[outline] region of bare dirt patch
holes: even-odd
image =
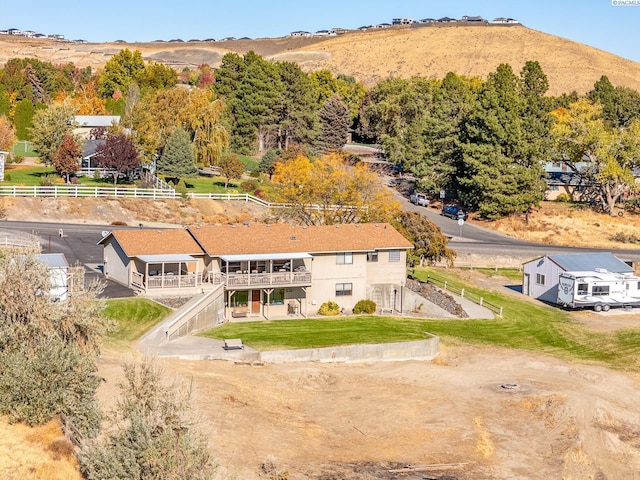
[[[135,226],[139,224],[170,225],[183,225],[203,223],[214,224],[222,224],[246,221],[262,221],[268,211],[251,203],[235,201],[219,201],[204,199],[174,200],[80,198],[48,198],[6,197],[0,199],[0,208],[4,210],[6,220],[71,223],[112,224]]]
[[[254,366],[217,362],[163,360],[167,370],[193,383],[195,403],[211,442],[211,447],[220,464],[220,478],[262,479],[279,477],[266,475],[265,464],[272,472],[288,473],[285,478],[327,480],[420,479],[427,478],[450,479],[551,478],[579,479],[594,478],[634,478],[640,466],[638,378],[599,367],[573,364],[540,355],[494,348],[446,347],[436,362],[386,362],[358,365],[310,363]],[[112,401],[119,370],[120,356],[106,355],[99,373],[106,378],[100,397]],[[445,463],[465,464],[444,470],[434,468],[399,474],[388,471],[408,465],[421,466]],[[503,389],[503,384],[519,384],[519,389]]]
[[[528,219],[524,216],[510,217],[495,221],[489,222],[470,220],[480,226],[492,229],[510,236],[524,240],[545,244],[554,245],[608,248],[619,249],[638,247],[638,243],[632,240],[636,239],[640,240],[640,215],[630,212],[624,212],[622,216],[614,216],[594,212],[589,209],[580,209],[571,204],[559,202],[542,202],[540,208],[529,214]]]

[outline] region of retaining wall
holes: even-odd
[[[283,363],[306,362],[339,363],[352,363],[388,361],[423,360],[433,360],[439,353],[439,337],[429,334],[427,339],[418,341],[377,344],[363,344],[322,348],[270,351],[259,352],[248,348],[244,350],[225,350],[220,346],[206,353],[184,353],[171,355],[159,353],[162,356],[173,356],[187,360],[223,360],[237,362],[260,363]]]

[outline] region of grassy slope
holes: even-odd
[[[489,291],[467,285],[450,271],[429,270],[430,274],[445,279],[452,285],[464,288],[468,292],[482,296],[485,300],[504,307],[503,317],[492,320],[428,320],[408,318],[372,316],[353,316],[319,319],[229,323],[206,334],[218,338],[242,338],[245,343],[257,349],[308,348],[353,343],[371,343],[401,341],[423,338],[423,332],[430,332],[448,340],[490,345],[540,352],[569,360],[601,363],[614,368],[637,370],[640,366],[638,362],[640,331],[626,330],[610,333],[593,332],[573,322],[567,313],[552,307],[531,303],[493,291]],[[427,269],[416,272],[418,277],[426,277]]]
[[[172,310],[151,300],[144,298],[129,298],[127,299],[116,299],[108,300],[104,313],[106,317],[110,318],[117,322],[117,326],[108,336],[106,340],[107,347],[117,349],[127,348],[133,342],[166,317]]]

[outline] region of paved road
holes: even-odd
[[[549,254],[560,253],[611,252],[620,258],[627,260],[640,261],[640,249],[607,249],[552,246],[519,240],[491,230],[467,223],[460,227],[457,221],[440,215],[440,210],[430,207],[423,207],[414,205],[394,190],[394,196],[401,204],[404,209],[418,212],[426,216],[442,229],[443,233],[451,238],[449,246],[460,253],[482,255],[495,255],[532,258]]]
[[[97,278],[106,283],[105,290],[101,296],[111,298],[120,298],[133,296],[135,292],[113,281],[108,281],[102,276],[100,268],[103,262],[103,248],[97,244],[102,237],[102,232],[114,228],[108,225],[76,224],[0,221],[0,232],[8,232],[14,234],[21,234],[32,235],[38,238],[42,247],[42,253],[64,253],[70,265],[81,264],[85,266],[85,280],[90,281]],[[62,228],[63,238],[58,234]]]

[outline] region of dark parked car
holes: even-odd
[[[465,217],[464,211],[458,207],[456,206],[450,205],[444,207],[441,214],[444,216],[454,219],[458,219],[460,218],[464,219]]]

